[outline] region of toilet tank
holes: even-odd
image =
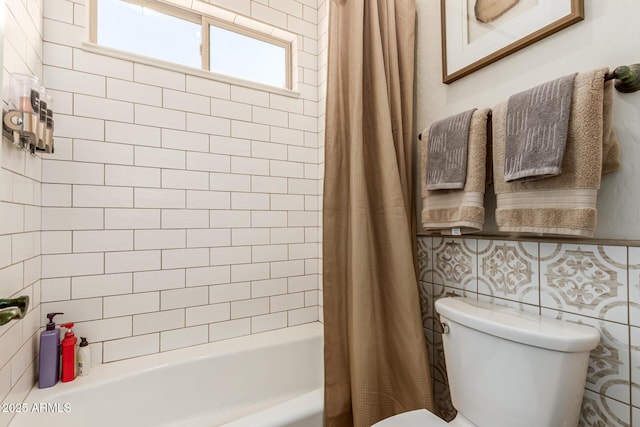
[[[592,327],[539,316],[466,298],[448,297],[436,301],[435,306],[444,328],[443,341],[449,386],[453,405],[463,417],[479,427],[575,427],[578,422],[586,377],[590,350],[596,347],[600,339],[598,331]]]

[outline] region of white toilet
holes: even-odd
[[[459,411],[457,417],[449,424],[424,409],[403,413],[378,422],[373,427],[575,427],[578,423],[590,352],[600,341],[598,330],[588,326],[552,319],[466,298],[448,297],[436,301],[435,306],[442,322],[444,351],[453,406]]]

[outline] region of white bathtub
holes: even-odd
[[[209,427],[222,425],[232,427],[323,427],[323,368],[322,325],[315,323],[183,349],[93,367],[89,376],[81,377],[70,383],[60,383],[51,388],[41,390],[36,387],[29,393],[22,407],[27,412],[17,413],[9,427],[65,426],[92,427],[134,426],[139,427]],[[35,409],[47,411],[36,414]]]

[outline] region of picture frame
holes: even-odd
[[[479,0],[441,0],[442,61],[443,83],[449,84],[519,50],[584,19],[584,0],[507,0],[501,1]]]

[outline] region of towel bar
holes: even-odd
[[[615,80],[615,89],[623,93],[632,93],[640,90],[640,64],[633,64],[628,66],[619,66],[612,72],[607,73],[604,77],[605,81],[611,80]],[[420,133],[417,138],[422,141],[422,134]]]
[[[612,72],[605,74],[605,80],[610,80],[615,79],[615,87],[619,92],[628,93],[635,92],[640,90],[640,63],[627,66],[619,66]]]

